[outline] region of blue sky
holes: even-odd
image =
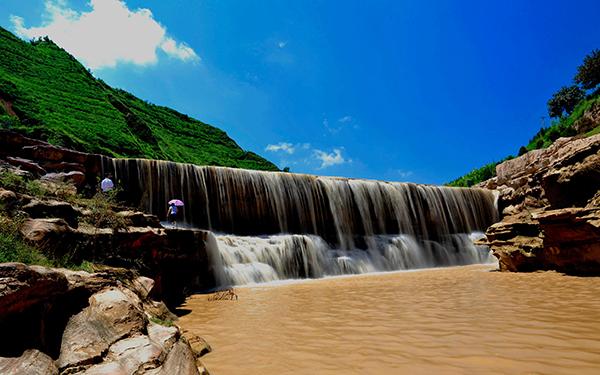
[[[448,181],[486,163],[513,154],[537,132],[546,113],[545,102],[560,86],[569,84],[582,58],[594,48],[600,48],[600,1],[542,1],[377,1],[181,0],[177,1],[57,0],[0,0],[0,25],[25,37],[46,33],[91,68],[96,76],[153,103],[167,105],[224,130],[241,145],[295,172],[438,184]]]

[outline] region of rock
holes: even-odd
[[[37,266],[27,266],[21,263],[0,263],[0,319],[6,316],[22,312],[32,306],[46,301],[54,295],[66,293],[68,287],[67,278],[61,273],[48,268]]]
[[[486,233],[488,244],[499,261],[501,271],[512,271],[555,270],[571,274],[586,275],[600,275],[600,263],[598,226],[600,203],[600,134],[586,138],[578,137],[559,139],[547,149],[531,151],[520,157],[498,164],[496,177],[481,184],[480,187],[496,189],[499,193],[499,207],[503,215],[502,221],[491,226]]]
[[[600,125],[600,103],[595,102],[589,109],[585,111],[582,117],[573,123],[573,128],[580,134],[586,133]]]
[[[25,239],[31,242],[41,244],[61,241],[68,234],[73,232],[73,230],[64,219],[55,218],[53,219],[26,219],[21,228],[21,233]]]
[[[2,206],[6,208],[10,208],[11,207],[16,203],[17,199],[18,199],[16,195],[13,191],[7,190],[0,188],[0,206]]]
[[[116,213],[125,219],[129,226],[142,227],[162,228],[160,221],[156,215],[146,214],[142,212],[136,211],[121,211]]]
[[[106,267],[99,273],[29,266],[18,263],[0,264],[0,328],[3,333],[0,346],[0,365],[0,374],[66,374],[198,374],[198,365],[205,374],[206,370],[199,361],[177,326],[166,327],[149,321],[147,317],[154,313],[147,307],[165,304],[148,300],[142,302],[133,286],[144,288],[142,295],[152,288],[152,281],[142,277],[134,278],[131,271]],[[200,354],[211,347],[205,342],[196,349]],[[55,352],[53,348],[55,340],[58,347]],[[82,296],[89,304],[83,304]]]
[[[195,375],[199,374],[198,369],[195,363],[195,356],[188,344],[182,341],[179,341],[174,344],[163,365],[155,369],[147,371],[147,375],[169,375],[173,374],[184,375]]]
[[[188,341],[192,350],[196,356],[198,358],[199,358],[211,352],[212,350],[211,346],[210,345],[206,340],[199,336],[194,336],[188,339]]]
[[[125,289],[111,288],[90,297],[89,306],[69,320],[64,332],[57,364],[61,370],[68,368],[91,364],[99,360],[112,344],[129,335],[141,334],[146,325],[146,318],[142,310],[141,302],[135,294]]]
[[[536,216],[544,235],[544,250],[543,258],[545,263],[551,265],[553,269],[570,274],[583,275],[600,275],[600,208],[571,208],[548,211]]]
[[[44,218],[59,218],[64,219],[72,228],[77,228],[79,212],[72,207],[69,203],[55,200],[45,201],[34,199],[26,205],[22,207],[22,210],[29,214],[33,219]]]
[[[133,280],[131,286],[133,290],[137,292],[138,296],[143,300],[147,298],[151,291],[154,286],[154,280],[147,277],[140,276]]]
[[[22,150],[24,154],[29,155],[32,159],[37,160],[56,162],[68,162],[80,164],[85,164],[91,154],[83,153],[55,146],[45,143],[41,143],[33,146],[24,146]]]
[[[51,358],[47,355],[34,349],[24,351],[23,355],[17,358],[0,358],[0,374],[27,375],[51,375],[58,374],[58,369]]]
[[[559,208],[573,206],[582,206],[597,193],[600,186],[600,146],[597,153],[588,156],[574,164],[567,165],[560,168],[553,168],[542,176],[542,186],[546,196],[552,207]]]
[[[170,351],[174,343],[179,339],[180,335],[178,328],[174,326],[170,327],[163,326],[155,323],[150,323],[147,328],[148,334],[150,339],[166,352]]]
[[[44,181],[48,181],[56,183],[71,183],[78,187],[83,186],[86,180],[85,174],[79,171],[73,171],[69,172],[65,172],[51,173],[44,174],[40,179]]]
[[[38,176],[46,174],[46,171],[35,162],[34,161],[17,157],[6,157],[6,161],[11,164],[19,167]]]
[[[59,162],[53,161],[49,161],[51,162],[46,162],[42,163],[42,167],[48,171],[59,172],[67,172],[74,171],[85,172],[86,170],[84,165],[77,163]]]

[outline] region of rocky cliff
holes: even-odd
[[[171,323],[175,318],[163,304],[148,298],[155,283],[149,278],[137,276],[129,271],[107,268],[103,272],[93,273],[24,265],[20,263],[2,263],[0,267],[0,328],[2,335],[0,342],[0,374],[194,374],[207,373],[198,357],[210,351],[210,347],[201,339],[193,340],[193,345],[183,337],[180,329]]]
[[[164,228],[156,216],[147,214],[127,206],[127,202],[116,199],[114,203],[94,194],[101,171],[102,157],[58,147],[11,132],[0,130],[0,172],[21,176],[28,182],[15,187],[0,186],[0,208],[20,222],[20,232],[26,241],[54,259],[68,258],[70,263],[79,264],[83,261],[133,269],[155,281],[154,296],[172,306],[182,302],[186,292],[214,286],[214,277],[210,268],[209,252],[207,247],[209,232],[195,229]],[[26,189],[33,182],[37,188],[33,192]]]
[[[73,266],[88,264],[94,272],[89,272],[12,263],[0,263],[0,374],[195,374],[207,372],[197,358],[211,349],[200,337],[188,342],[173,322],[177,318],[166,307],[180,304],[189,292],[214,286],[215,281],[210,267],[209,232],[193,229],[163,227],[157,217],[127,206],[127,202],[106,194],[93,194],[101,169],[101,156],[60,148],[7,131],[0,131],[0,227],[0,232],[6,240],[6,226],[15,227],[15,233],[8,233],[40,253],[55,265],[64,263]]]
[[[499,261],[501,271],[514,271],[554,270],[577,275],[600,275],[600,134],[586,138],[578,137],[558,139],[550,148],[531,151],[517,158],[499,164],[496,170],[497,176],[479,185],[499,192],[498,204],[503,216],[502,221],[491,226],[486,233],[486,241]]]

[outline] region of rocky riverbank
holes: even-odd
[[[499,259],[500,269],[506,271],[554,270],[577,275],[600,275],[600,134],[586,138],[578,137],[559,139],[549,148],[529,152],[519,157],[497,165],[497,176],[481,184],[480,187],[496,190],[499,195],[498,203],[503,217],[502,221],[493,225],[487,230],[485,243],[490,246],[495,256]]]
[[[0,342],[0,373],[5,374],[190,374],[207,373],[198,357],[210,351],[210,347],[201,339],[193,340],[193,345],[182,336],[182,331],[172,323],[176,318],[162,302],[156,302],[149,298],[154,285],[153,280],[125,270],[106,268],[103,272],[92,273],[25,265],[20,263],[0,263],[0,329],[3,333]]]
[[[214,277],[210,268],[209,245],[211,233],[203,230],[162,227],[158,217],[138,211],[116,194],[95,194],[94,190],[101,172],[101,157],[60,148],[10,132],[0,131],[0,332],[0,374],[190,374],[207,373],[198,358],[211,349],[199,336],[187,341],[174,323],[177,318],[168,308],[178,306],[191,291],[214,286]],[[52,267],[1,262],[20,256]]]

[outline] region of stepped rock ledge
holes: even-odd
[[[495,190],[499,193],[498,205],[503,217],[501,221],[489,227],[482,243],[489,245],[499,262],[501,271],[521,271],[554,270],[574,275],[600,275],[600,134],[585,138],[561,138],[548,148],[529,152],[519,157],[499,164],[496,169],[497,176],[480,184],[484,188]]]

